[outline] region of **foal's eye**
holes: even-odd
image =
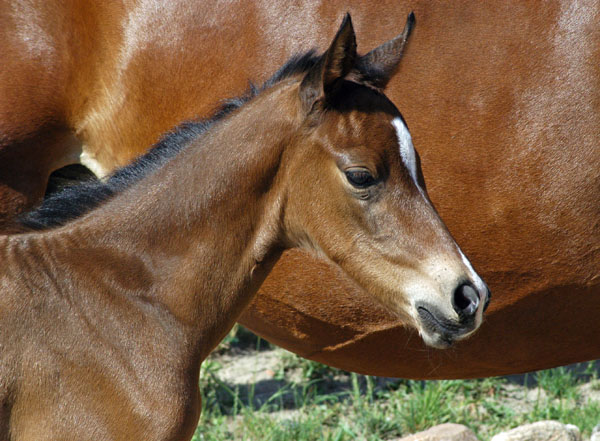
[[[361,168],[352,168],[345,171],[345,174],[348,180],[354,187],[361,188],[365,188],[370,186],[375,183],[375,179],[367,169]]]

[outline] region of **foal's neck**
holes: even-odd
[[[280,222],[286,192],[280,184],[280,162],[294,118],[281,108],[290,93],[284,88],[258,97],[221,122],[160,169],[85,217],[41,238],[78,244],[79,249],[90,250],[90,266],[98,274],[110,265],[109,275],[121,261],[125,272],[135,261],[136,271],[130,271],[122,295],[142,295],[151,303],[167,309],[187,331],[190,343],[195,342],[198,357],[202,361],[228,331],[267,275],[282,250]],[[69,266],[74,263],[66,251],[58,264]],[[78,260],[86,253],[77,253]],[[130,286],[143,287],[133,291]]]

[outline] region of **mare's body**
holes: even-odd
[[[0,2],[0,46],[5,68],[0,73],[0,205],[7,214],[39,201],[50,170],[79,159],[100,176],[129,161],[180,121],[206,114],[221,98],[245,91],[248,79],[258,82],[293,53],[315,46],[325,48],[326,36],[346,10],[353,12],[366,49],[394,34],[410,6],[420,19],[399,78],[391,81],[387,94],[402,108],[420,151],[431,196],[449,227],[496,293],[481,332],[450,351],[425,350],[418,338],[377,305],[334,267],[295,250],[284,254],[241,322],[270,340],[300,354],[344,368],[374,374],[420,378],[466,377],[515,373],[599,357],[600,313],[600,228],[599,219],[600,181],[600,22],[597,2],[554,1],[541,6],[519,2],[451,3],[353,2],[307,2],[293,7],[265,2],[211,6],[205,2],[188,0],[124,4],[109,2]]]

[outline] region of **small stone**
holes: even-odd
[[[491,438],[491,441],[581,441],[581,435],[578,427],[571,425],[566,425],[556,421],[541,421],[535,423],[524,425],[502,433],[498,434]]]
[[[590,441],[600,441],[600,424],[599,424],[595,426],[592,432],[592,435]]]
[[[548,396],[545,390],[539,387],[538,387],[527,391],[526,396],[526,400],[533,403],[542,401],[542,402],[546,400]]]
[[[398,439],[395,441],[479,441],[477,437],[473,431],[464,425],[457,424],[445,423],[431,428],[427,430]]]
[[[581,441],[581,433],[578,427],[572,424],[566,424],[565,426],[566,430],[570,433],[571,436],[573,441]]]

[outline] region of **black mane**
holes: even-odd
[[[319,59],[313,50],[292,57],[270,78],[260,88],[250,84],[249,90],[243,96],[224,101],[210,119],[184,122],[165,135],[146,153],[130,164],[114,172],[106,181],[90,180],[66,188],[48,197],[34,210],[19,217],[18,222],[21,226],[29,230],[44,230],[63,225],[87,213],[132,185],[173,158],[193,140],[207,131],[215,123],[242,106],[263,91],[283,80],[295,75],[307,72]]]

